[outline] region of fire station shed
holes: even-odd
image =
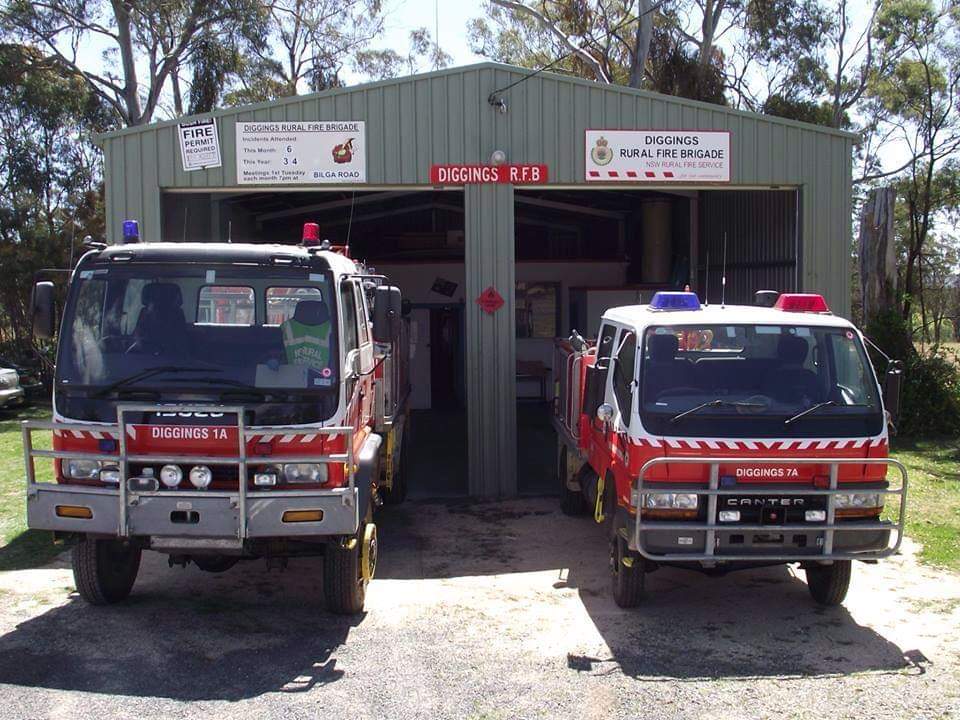
[[[679,98],[492,63],[481,63],[121,130],[103,135],[108,242],[119,242],[123,220],[139,220],[143,241],[299,242],[303,222],[319,222],[323,235],[388,276],[410,302],[413,433],[411,492],[426,495],[512,496],[555,492],[556,441],[549,423],[554,340],[576,330],[589,338],[607,307],[644,302],[657,290],[690,287],[708,302],[749,303],[759,289],[822,293],[836,314],[849,314],[852,134]]]

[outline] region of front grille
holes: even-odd
[[[806,510],[826,510],[827,504],[826,496],[801,496],[774,495],[770,496],[719,496],[717,500],[718,525],[722,527],[740,524],[767,524],[772,525],[804,523]],[[736,510],[740,512],[740,522],[719,522],[719,512],[723,510]]]

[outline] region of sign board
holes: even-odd
[[[430,170],[430,180],[433,185],[499,184],[542,184],[547,182],[548,172],[547,166],[543,164],[510,164],[496,165],[462,164],[433,164]]]
[[[216,120],[210,118],[194,122],[178,124],[178,133],[183,169],[187,172],[200,169],[221,167],[221,155]]]
[[[589,182],[730,182],[730,133],[726,131],[644,130],[587,130],[585,146],[585,179]]]
[[[366,183],[365,125],[363,121],[313,121],[307,122],[236,122],[236,149],[237,183],[258,185],[297,184]]]
[[[485,290],[476,298],[476,302],[484,312],[491,315],[501,308],[505,302],[503,298],[494,286],[490,286]]]

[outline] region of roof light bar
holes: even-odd
[[[794,312],[823,313],[830,313],[830,310],[823,296],[819,294],[803,293],[785,293],[780,296],[773,308],[783,311]]]
[[[668,311],[679,311],[700,310],[701,306],[697,294],[692,292],[672,292],[662,291],[654,294],[649,304],[649,310]]]

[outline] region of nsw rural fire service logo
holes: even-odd
[[[605,138],[601,137],[597,139],[595,146],[591,150],[590,154],[591,158],[595,164],[602,166],[609,164],[613,158],[613,153],[612,149],[608,147],[608,142]]]
[[[350,163],[352,161],[354,152],[353,145],[354,138],[350,138],[346,142],[335,146],[332,151],[334,162],[340,164]]]

